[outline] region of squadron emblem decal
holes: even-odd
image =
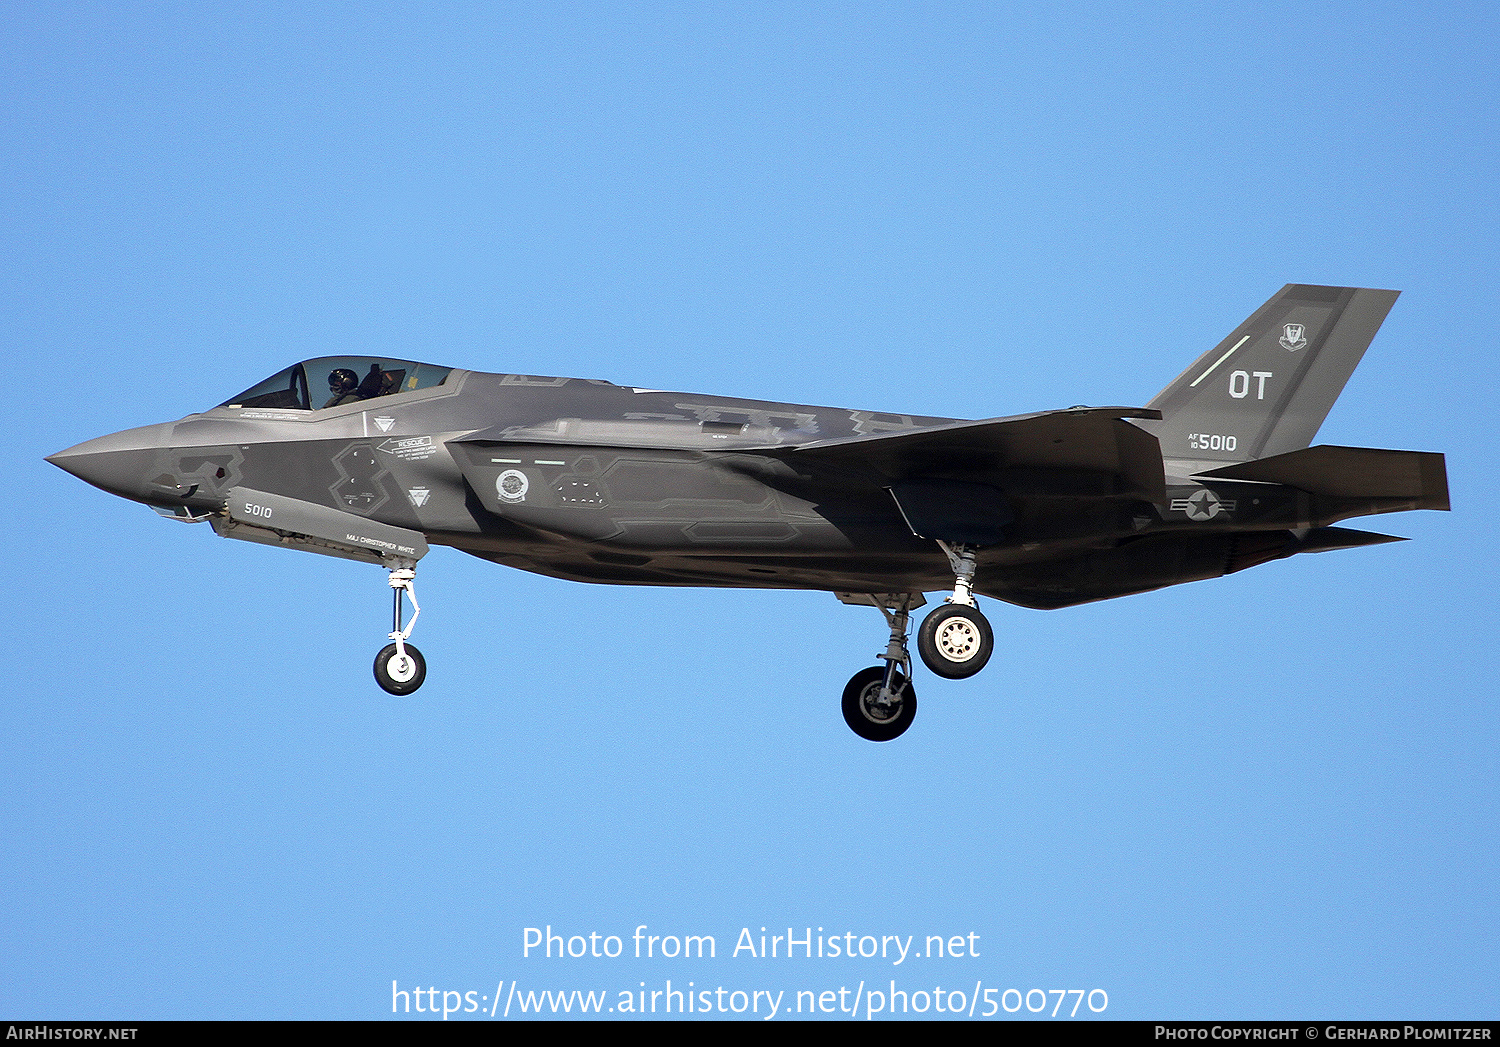
[[[1222,512],[1231,513],[1235,510],[1238,501],[1221,499],[1213,492],[1205,488],[1184,499],[1173,499],[1170,507],[1172,511],[1185,512],[1190,520],[1199,521],[1211,520]]]
[[[1305,337],[1305,326],[1301,324],[1288,323],[1283,326],[1283,334],[1279,341],[1282,346],[1289,351],[1296,351],[1307,346],[1308,342]]]
[[[524,501],[529,487],[529,482],[525,474],[519,470],[513,469],[507,469],[500,473],[496,480],[496,487],[497,493],[501,500],[514,503]]]

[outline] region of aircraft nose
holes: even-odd
[[[121,497],[142,502],[161,501],[168,491],[158,489],[152,484],[153,468],[171,430],[171,423],[128,430],[91,440],[47,456],[45,460],[96,487]]]

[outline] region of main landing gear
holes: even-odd
[[[911,683],[911,661],[906,643],[910,612],[926,603],[922,593],[834,593],[845,604],[873,606],[881,611],[891,628],[887,651],[880,657],[886,664],[862,670],[851,678],[842,696],[842,712],[848,726],[861,737],[875,742],[898,738],[910,725],[916,713],[916,695]],[[918,647],[922,660],[935,674],[950,679],[962,679],[977,674],[987,663],[993,650],[993,631],[971,594],[978,549],[972,545],[941,543],[955,574],[954,593],[927,617],[918,631]]]
[[[876,594],[836,593],[837,598],[846,603],[878,607],[890,625],[890,637],[886,651],[881,657],[886,664],[862,670],[853,676],[843,692],[842,711],[847,724],[857,735],[871,741],[890,741],[905,732],[914,719],[917,705],[915,690],[911,683],[911,663],[906,640],[910,611],[925,604],[925,599],[920,593]]]
[[[984,668],[993,651],[993,632],[987,620],[978,608],[971,591],[972,580],[975,572],[975,546],[939,542],[949,559],[955,575],[955,590],[945,604],[927,616],[918,632],[918,649],[924,663],[937,675],[950,679],[963,679],[974,675]]]
[[[977,609],[953,605],[945,605],[932,612],[924,621],[918,633],[918,649],[924,663],[937,675],[950,679],[962,679],[974,675],[984,667],[993,646],[992,631],[986,619]]]
[[[394,642],[380,651],[374,662],[374,675],[379,686],[392,695],[403,696],[414,692],[424,683],[426,671],[425,660],[416,646],[406,643],[420,611],[414,592],[414,568],[401,567],[390,570],[389,584],[393,591],[393,629],[389,636]],[[402,593],[410,597],[414,614],[402,629]]]

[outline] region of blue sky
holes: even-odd
[[[508,994],[681,989],[784,993],[894,989],[1015,1002],[1004,990],[1103,989],[1115,1018],[1496,1018],[1500,908],[1495,519],[1497,72],[1500,20],[1490,4],[1215,5],[703,4],[3,5],[0,303],[8,370],[1,526],[11,556],[12,684],[0,717],[0,1018],[388,1017],[392,988]],[[919,414],[982,418],[1078,404],[1142,404],[1287,281],[1395,288],[1404,291],[1318,441],[1446,452],[1454,509],[1370,522],[1411,542],[1273,563],[1226,579],[1046,614],[989,602],[998,651],[984,675],[957,684],[919,672],[920,715],[897,744],[859,742],[837,712],[843,682],[884,647],[880,617],[822,594],[587,586],[526,575],[437,548],[417,574],[429,682],[410,699],[388,698],[369,676],[388,616],[386,580],[374,567],[220,540],[89,488],[40,459],[87,438],[204,409],[302,357],[383,353],[479,370],[600,377],[626,384]],[[741,930],[877,938],[974,936],[978,956],[791,960],[732,955]],[[523,956],[526,927],[622,939],[620,958]],[[631,934],[714,935],[713,959],[634,958]]]

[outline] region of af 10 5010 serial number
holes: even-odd
[[[1190,450],[1233,451],[1237,449],[1237,437],[1230,435],[1195,433],[1189,433],[1188,438]]]

